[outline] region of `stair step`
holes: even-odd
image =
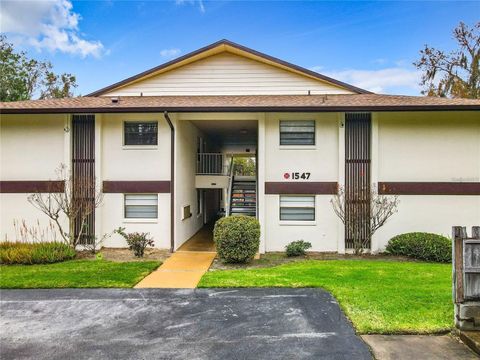
[[[230,212],[231,215],[235,215],[256,216],[257,198],[257,182],[255,177],[248,176],[235,176],[233,180],[231,191]]]
[[[236,213],[239,214],[254,214],[256,213],[255,210],[249,209],[232,209],[232,214]]]

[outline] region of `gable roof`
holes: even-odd
[[[369,94],[371,92],[334,79],[291,63],[279,59],[224,39],[192,52],[168,62],[138,74],[86,95],[89,96],[101,96],[110,91],[121,88],[151,77],[180,67],[205,58],[224,52],[228,52],[245,57],[279,68],[313,79],[328,83],[359,94]]]

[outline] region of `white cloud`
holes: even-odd
[[[322,66],[314,66],[309,69],[315,72],[319,72],[323,70],[325,68]]]
[[[421,89],[419,84],[421,76],[420,72],[414,69],[410,69],[402,67],[393,67],[376,70],[367,70],[351,69],[336,71],[324,72],[324,74],[330,77],[376,93],[396,93],[400,89],[402,93],[415,94],[419,94]]]
[[[35,47],[39,51],[45,49],[51,51],[58,51],[83,57],[90,56],[98,57],[104,52],[104,45],[99,41],[90,41],[83,38],[78,27],[81,16],[74,12],[72,3],[68,0],[40,1],[21,1],[1,0],[1,6],[0,17],[1,31],[13,35],[16,41]]]
[[[200,12],[205,13],[205,9],[204,5],[203,0],[175,0],[175,3],[178,5],[182,5],[187,4],[194,5],[198,4],[198,5]]]
[[[163,57],[167,58],[171,58],[175,57],[181,53],[180,49],[174,48],[170,49],[164,49],[160,51],[160,55]]]

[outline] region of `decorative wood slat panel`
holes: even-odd
[[[72,172],[74,193],[83,199],[87,199],[93,202],[95,199],[95,115],[72,115]],[[84,226],[84,233],[81,237],[79,244],[94,244],[95,230],[95,210],[88,217]],[[81,222],[78,217],[75,224],[75,235],[77,236],[81,229]]]
[[[345,197],[346,195],[345,210],[346,221],[345,232],[345,245],[346,249],[350,249],[354,248],[354,236],[359,237],[363,241],[367,242],[367,247],[370,248],[369,228],[370,224],[369,216],[370,210],[370,166],[371,160],[370,156],[371,150],[371,113],[345,113]]]

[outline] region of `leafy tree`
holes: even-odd
[[[234,164],[234,175],[238,175],[253,176],[256,174],[256,169],[255,158],[249,157],[235,157],[233,158]]]
[[[461,22],[453,31],[454,38],[458,44],[458,49],[449,53],[426,45],[424,49],[420,51],[421,58],[417,61],[413,63],[417,68],[423,71],[422,79],[420,85],[425,87],[421,93],[430,96],[434,96],[460,98],[469,98],[476,99],[480,98],[480,22],[478,22],[471,28]]]
[[[38,93],[42,99],[49,98],[60,98],[73,96],[73,89],[77,87],[75,75],[64,73],[58,76],[52,71],[53,67],[50,62],[44,62],[28,58],[24,51],[16,52],[12,44],[8,42],[6,36],[2,34],[0,37],[0,101],[16,101],[33,99],[31,98]]]

